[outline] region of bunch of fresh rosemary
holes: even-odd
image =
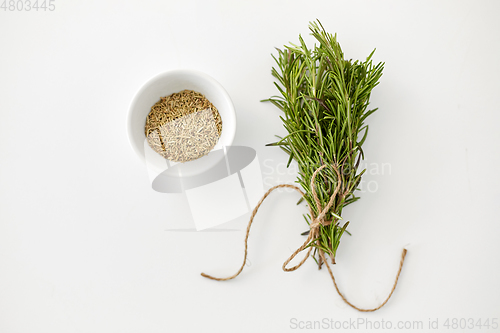
[[[368,109],[371,91],[378,83],[383,71],[383,63],[373,64],[371,59],[373,51],[364,62],[346,60],[335,35],[326,32],[319,21],[310,23],[311,34],[319,44],[309,49],[300,35],[300,44],[287,46],[282,50],[278,50],[278,57],[273,56],[278,66],[272,69],[272,74],[278,81],[275,85],[280,92],[280,96],[274,96],[267,100],[271,102],[284,112],[282,120],[289,134],[277,142],[270,144],[281,148],[290,155],[288,166],[293,158],[298,162],[299,172],[297,183],[305,190],[305,198],[315,218],[320,214],[311,187],[311,181],[314,171],[326,165],[313,181],[321,207],[326,207],[335,189],[339,185],[339,190],[319,229],[318,236],[311,240],[308,246],[314,246],[314,259],[319,249],[329,255],[333,263],[342,236],[349,222],[340,223],[343,208],[359,199],[354,193],[358,186],[365,170],[359,171],[358,167],[363,154],[362,145],[367,137],[368,125],[364,125],[365,119],[378,109]],[[306,215],[306,220],[309,225],[313,217]],[[321,268],[321,258],[316,261]]]
[[[384,306],[395,291],[407,251],[403,249],[397,274],[392,288],[386,299],[375,308],[361,308],[349,302],[341,292],[324,254],[329,254],[333,264],[341,238],[349,223],[340,224],[343,208],[359,199],[354,193],[360,183],[364,170],[358,171],[359,164],[363,154],[361,147],[367,137],[368,126],[364,124],[365,119],[377,109],[368,110],[371,91],[377,85],[382,73],[384,63],[373,65],[371,58],[373,51],[364,62],[345,60],[341,48],[334,35],[327,33],[319,21],[310,23],[310,31],[320,44],[309,50],[299,35],[300,45],[285,46],[285,50],[278,50],[278,57],[274,57],[279,69],[272,68],[272,73],[279,81],[275,84],[281,95],[266,99],[281,109],[285,115],[282,120],[289,134],[270,146],[280,146],[289,156],[288,166],[294,158],[299,166],[298,184],[304,189],[305,193],[297,186],[290,184],[279,184],[269,189],[260,200],[252,212],[246,231],[244,258],[240,269],[233,275],[223,278],[216,277],[203,273],[201,275],[212,280],[225,281],[233,279],[241,273],[247,260],[249,232],[255,216],[260,206],[270,193],[279,188],[290,188],[299,192],[309,205],[309,215],[305,217],[310,228],[308,238],[283,264],[283,270],[292,271],[300,267],[307,259],[313,248],[313,256],[320,269],[324,261],[338,295],[350,306],[362,312],[373,312]],[[290,268],[286,267],[295,256],[308,247],[307,254],[300,263]]]

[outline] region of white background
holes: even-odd
[[[72,1],[55,0],[56,11],[0,12],[0,333],[79,332],[295,332],[290,321],[347,320],[422,321],[426,332],[429,319],[438,319],[441,328],[447,318],[500,318],[500,241],[499,113],[497,96],[500,89],[500,2],[494,1]],[[149,185],[145,167],[129,146],[126,131],[126,116],[131,99],[145,82],[162,71],[180,68],[198,69],[214,77],[227,89],[237,109],[238,125],[235,143],[256,148],[263,166],[266,188],[281,182],[293,182],[296,176],[283,167],[288,157],[278,149],[263,146],[284,132],[277,108],[259,101],[276,93],[270,73],[274,48],[297,41],[298,34],[308,34],[308,22],[318,18],[329,32],[336,32],[347,58],[363,59],[376,47],[375,60],[387,63],[381,83],[372,93],[372,105],[381,109],[369,118],[370,132],[364,148],[368,165],[391,165],[383,172],[374,169],[363,179],[375,186],[345,211],[353,237],[344,236],[333,272],[347,298],[361,307],[377,307],[391,288],[403,246],[409,251],[397,290],[387,305],[376,313],[363,314],[346,306],[336,293],[326,270],[318,271],[312,259],[292,274],[281,271],[281,264],[303,241],[305,206],[296,206],[297,193],[284,192],[270,196],[257,217],[248,242],[250,266],[234,281],[218,282],[201,278],[200,271],[223,276],[232,274],[241,264],[246,216],[223,226],[233,232],[174,232],[167,229],[194,227],[185,196],[155,193]]]

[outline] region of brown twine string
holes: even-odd
[[[356,306],[349,302],[345,297],[340,291],[338,287],[335,279],[329,264],[325,259],[323,250],[319,250],[319,254],[322,259],[326,264],[329,274],[334,284],[335,288],[337,292],[346,304],[357,310],[361,312],[373,312],[383,307],[388,301],[392,295],[396,288],[398,281],[403,265],[407,251],[406,249],[403,249],[399,267],[393,286],[388,296],[383,303],[382,303],[377,307],[369,309],[363,309]]]
[[[310,247],[305,256],[297,265],[290,268],[285,267],[295,258],[296,255],[304,250],[313,238],[314,239],[318,234],[320,225],[328,225],[332,221],[325,221],[325,216],[334,203],[337,194],[340,188],[340,181],[338,181],[335,190],[326,206],[322,209],[321,204],[317,196],[314,184],[314,181],[317,175],[327,165],[323,165],[315,170],[311,178],[311,190],[318,210],[320,213],[316,218],[310,206],[309,210],[312,221],[309,234],[306,240],[283,264],[282,269],[287,272],[295,270],[302,266],[309,257],[312,247]],[[245,266],[247,258],[248,248],[248,239],[251,226],[255,216],[264,200],[275,190],[279,188],[290,188],[296,190],[304,197],[305,195],[297,186],[289,184],[280,184],[269,189],[260,200],[252,212],[247,228],[244,242],[245,246],[243,263],[239,270],[234,275],[224,278],[219,278],[203,273],[200,274],[206,278],[219,281],[224,281],[233,279],[241,273]],[[407,251],[405,248],[403,250],[398,271],[392,288],[387,298],[378,307],[370,309],[362,309],[350,303],[340,291],[337,284],[329,264],[326,259],[323,251],[318,248],[320,268],[322,262],[326,263],[329,274],[334,284],[336,291],[346,304],[359,311],[364,312],[372,312],[378,310],[386,304],[392,295],[396,288],[403,265]],[[339,179],[341,178],[337,167],[332,165]]]

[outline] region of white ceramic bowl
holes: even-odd
[[[162,97],[187,89],[202,93],[219,111],[222,121],[222,129],[220,138],[213,151],[219,150],[232,144],[236,129],[236,118],[233,104],[227,92],[216,80],[204,73],[193,70],[174,70],[157,75],[148,81],[138,92],[131,103],[128,116],[128,135],[131,146],[138,156],[151,168],[157,173],[165,170],[166,160],[155,152],[146,144],[145,129],[146,119],[153,105]],[[198,174],[207,170],[217,162],[208,156],[182,164],[183,175],[191,175]],[[154,156],[146,160],[146,156]]]

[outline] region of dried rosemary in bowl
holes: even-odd
[[[221,134],[222,128],[222,119],[216,107],[202,94],[198,92],[190,90],[185,90],[161,98],[152,108],[146,119],[145,132],[149,146],[156,152],[166,159],[176,162],[185,162],[197,159],[209,153],[217,143]]]

